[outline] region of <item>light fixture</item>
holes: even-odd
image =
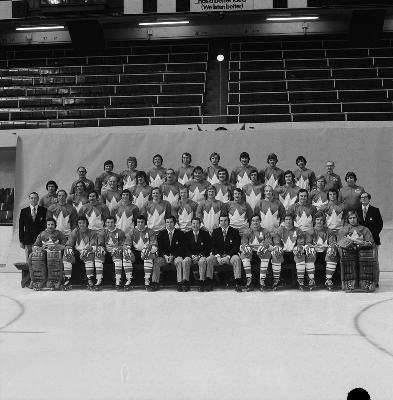
[[[299,17],[267,17],[266,20],[271,21],[284,21],[301,20],[314,20],[319,19],[319,16],[301,16]]]
[[[63,26],[58,26],[52,25],[54,26],[49,26],[45,25],[47,26],[40,26],[20,27],[15,29],[18,31],[23,31],[40,30],[48,30],[61,29],[65,27]]]
[[[221,54],[220,53],[217,57],[217,59],[220,63],[221,62],[224,60],[224,56]]]
[[[138,24],[141,26],[145,26],[162,25],[174,25],[187,24],[191,21],[187,21],[186,20],[182,21],[170,21],[152,22],[142,22]]]

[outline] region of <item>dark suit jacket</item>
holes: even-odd
[[[219,254],[221,256],[224,254],[232,257],[234,255],[238,254],[241,241],[241,238],[238,230],[230,226],[229,225],[225,241],[224,240],[222,229],[221,227],[214,229],[212,235],[212,254],[215,255]]]
[[[37,211],[37,215],[35,221],[32,219],[30,206],[25,208],[21,209],[20,213],[19,222],[19,241],[25,245],[33,245],[39,233],[41,233],[46,227],[45,225],[47,209],[41,206],[38,206]]]
[[[172,243],[170,244],[169,238],[169,234],[166,228],[158,233],[157,237],[158,243],[158,255],[162,257],[165,255],[171,255],[175,257],[184,257],[184,234],[180,229],[175,229],[173,234]]]
[[[197,244],[195,241],[194,232],[191,230],[184,234],[184,244],[185,256],[191,257],[193,255],[202,255],[203,257],[207,257],[210,255],[211,245],[211,239],[208,231],[201,229],[199,231]]]
[[[382,230],[383,226],[383,221],[380,212],[379,208],[369,205],[369,207],[366,216],[366,220],[364,220],[362,207],[356,209],[357,214],[358,212],[359,219],[358,223],[366,227],[371,231],[375,244],[376,245],[380,245],[380,237],[379,235]]]

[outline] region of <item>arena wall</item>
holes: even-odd
[[[393,122],[332,122],[328,123],[307,123],[249,124],[242,130],[230,130],[231,126],[226,126],[229,131],[204,131],[198,126],[88,128],[80,129],[68,129],[25,130],[17,132],[15,187],[16,187],[14,229],[13,241],[17,243],[19,209],[28,205],[28,196],[31,191],[37,191],[41,196],[46,193],[45,185],[48,180],[55,180],[60,187],[68,191],[72,182],[77,178],[76,170],[79,165],[85,166],[88,172],[87,177],[93,180],[102,172],[104,162],[109,159],[113,160],[115,173],[126,169],[126,158],[132,154],[138,158],[138,169],[148,171],[152,166],[152,157],[159,152],[164,157],[164,167],[180,167],[182,153],[186,151],[192,154],[192,165],[208,166],[210,153],[216,150],[221,156],[221,165],[230,170],[239,164],[239,154],[243,151],[249,152],[251,159],[250,164],[260,169],[265,168],[267,155],[272,152],[276,153],[279,159],[278,166],[283,169],[296,169],[295,160],[297,156],[304,155],[308,161],[307,166],[317,174],[325,172],[325,162],[332,159],[336,165],[335,172],[343,178],[347,171],[354,171],[357,175],[359,184],[372,194],[372,204],[380,208],[387,229],[391,232],[393,228],[393,209],[389,201],[393,196],[392,178],[393,174],[393,136],[392,132]],[[391,257],[393,250],[386,249]]]
[[[15,169],[16,153],[16,149],[0,148],[0,188],[8,188],[15,187]]]
[[[27,205],[28,194],[35,189],[40,195],[46,194],[45,185],[48,180],[54,179],[60,187],[69,190],[71,184],[77,177],[76,170],[79,165],[83,165],[88,169],[87,177],[93,180],[103,172],[103,163],[109,159],[113,160],[115,173],[126,169],[126,158],[132,154],[138,158],[138,169],[148,171],[152,166],[152,157],[159,152],[164,157],[164,167],[178,167],[181,163],[181,154],[186,151],[192,154],[192,165],[208,166],[210,153],[216,150],[221,156],[221,165],[230,170],[239,164],[239,154],[243,151],[249,152],[251,159],[250,164],[260,169],[265,167],[267,155],[272,152],[277,153],[279,160],[278,166],[283,169],[296,169],[295,158],[300,155],[304,155],[308,161],[307,166],[317,174],[325,172],[325,164],[327,160],[333,160],[337,166],[335,170],[343,179],[346,172],[353,171],[357,174],[359,184],[372,194],[372,204],[379,206],[386,222],[393,222],[393,209],[387,200],[393,197],[392,177],[393,173],[393,143],[392,124],[363,122],[361,123],[327,123],[316,124],[288,123],[247,126],[247,130],[227,131],[201,131],[193,127],[187,128],[181,127],[162,129],[156,126],[145,129],[134,127],[94,128],[33,131],[20,131],[18,135],[16,155],[16,195],[15,204],[16,210]],[[14,231],[18,227],[14,223]]]

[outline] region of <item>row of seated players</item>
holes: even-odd
[[[118,175],[113,172],[113,162],[109,160],[104,163],[104,173],[97,177],[95,184],[90,180],[86,178],[86,167],[78,167],[79,179],[72,183],[70,191],[69,203],[79,207],[87,202],[87,195],[93,188],[101,194],[108,192],[104,197],[106,204],[119,202],[121,194],[121,189],[129,189],[134,196],[135,203],[141,209],[149,197],[152,187],[162,187],[164,200],[174,203],[179,197],[179,188],[188,187],[190,199],[198,203],[202,201],[209,185],[214,185],[217,190],[216,198],[226,203],[233,198],[233,192],[236,187],[243,189],[244,199],[254,208],[256,203],[262,198],[264,185],[269,185],[274,189],[276,197],[281,201],[286,209],[295,202],[297,191],[301,188],[306,189],[310,194],[310,202],[318,207],[328,203],[327,193],[328,189],[336,189],[339,193],[339,197],[351,210],[360,207],[360,196],[364,189],[356,184],[357,179],[355,173],[346,173],[347,186],[343,187],[339,176],[334,173],[334,162],[330,161],[326,163],[326,174],[316,176],[314,172],[306,168],[307,160],[302,156],[297,157],[296,162],[298,170],[285,172],[276,166],[278,160],[276,154],[268,154],[268,167],[260,171],[249,164],[250,158],[247,152],[240,153],[240,166],[234,168],[231,174],[219,165],[220,155],[214,152],[210,157],[211,165],[204,169],[199,166],[195,167],[191,166],[191,155],[187,153],[182,154],[182,164],[180,168],[164,168],[161,155],[154,155],[153,160],[154,168],[146,173],[137,170],[137,161],[135,157],[129,157],[127,161],[128,169]],[[47,183],[48,193],[40,199],[40,205],[47,208],[57,202],[57,185],[53,180]]]
[[[168,183],[164,183],[160,188],[151,188],[143,202],[138,206],[137,198],[127,189],[120,191],[118,201],[113,198],[109,202],[108,197],[112,192],[110,189],[102,193],[100,202],[99,194],[93,189],[86,197],[87,203],[78,205],[67,204],[67,193],[63,190],[58,191],[58,202],[50,206],[46,213],[46,218],[55,218],[58,229],[67,236],[77,225],[77,215],[88,217],[91,230],[103,230],[105,219],[110,215],[114,216],[116,227],[127,233],[134,228],[136,216],[143,214],[147,219],[147,226],[157,232],[165,229],[165,218],[171,215],[175,216],[179,228],[184,232],[191,230],[192,218],[196,216],[201,220],[203,228],[211,234],[219,224],[219,216],[224,214],[229,216],[229,225],[243,232],[248,229],[253,214],[259,214],[263,227],[272,233],[283,223],[286,210],[295,216],[295,226],[305,232],[311,228],[318,208],[326,214],[328,227],[336,232],[344,226],[345,217],[350,209],[346,204],[339,201],[339,192],[335,189],[329,189],[327,193],[328,201],[324,204],[317,207],[309,202],[310,196],[307,190],[298,188],[295,198],[295,202],[287,207],[280,201],[272,187],[263,185],[263,198],[254,204],[244,200],[244,193],[242,189],[236,187],[233,192],[233,199],[226,202],[217,199],[217,186],[207,186],[206,197],[198,203],[189,198],[190,189],[180,186],[171,203],[164,199]],[[168,169],[168,177],[172,175],[172,171]],[[292,180],[292,172],[286,176]],[[110,184],[116,184],[111,178]],[[20,226],[20,232],[23,232],[23,226]]]
[[[72,287],[71,278],[72,264],[79,260],[85,263],[88,286],[89,290],[101,290],[104,266],[105,254],[109,254],[115,265],[116,289],[129,291],[132,287],[133,265],[143,263],[146,289],[152,291],[157,290],[159,283],[160,268],[171,263],[177,272],[177,291],[190,291],[189,277],[191,267],[198,268],[200,278],[199,291],[213,291],[213,275],[216,265],[227,265],[233,268],[236,291],[241,292],[241,266],[243,265],[247,279],[246,291],[253,291],[251,263],[258,263],[260,267],[259,287],[262,292],[265,287],[266,272],[271,258],[273,273],[273,291],[278,289],[282,264],[292,257],[296,264],[297,279],[300,290],[304,290],[304,275],[307,270],[309,290],[315,289],[315,262],[321,259],[326,262],[326,286],[329,291],[334,286],[331,279],[338,263],[337,242],[346,237],[352,248],[373,247],[374,243],[371,232],[365,227],[358,224],[358,214],[354,211],[348,211],[347,224],[336,233],[325,225],[325,214],[319,210],[314,216],[314,226],[305,232],[294,226],[294,216],[289,211],[285,215],[283,224],[272,234],[261,226],[261,219],[259,214],[252,215],[250,227],[242,232],[230,226],[228,215],[220,214],[219,225],[211,234],[201,228],[201,219],[193,217],[191,223],[192,229],[185,233],[175,228],[176,218],[172,215],[165,217],[165,229],[158,233],[146,226],[146,218],[143,214],[136,217],[136,227],[127,234],[115,226],[115,216],[106,217],[104,229],[97,233],[89,228],[89,219],[82,215],[78,219],[78,227],[73,230],[67,240],[63,233],[56,229],[56,221],[52,218],[46,219],[46,230],[39,234],[33,246],[33,252],[30,256],[30,267],[33,256],[45,249],[49,253],[64,251],[64,280],[62,274],[57,274],[57,280],[48,276],[49,287],[67,290]],[[375,274],[360,274],[360,284],[365,291],[372,291],[375,287]],[[38,273],[31,270],[32,287],[37,290],[41,289],[46,282],[45,272]],[[345,290],[353,290],[354,276],[347,279]],[[124,268],[125,282],[121,282]]]

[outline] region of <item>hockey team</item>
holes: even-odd
[[[281,271],[283,264],[295,264],[297,285],[300,290],[315,290],[315,267],[317,263],[326,265],[326,289],[331,291],[333,287],[332,275],[341,264],[342,290],[353,291],[356,285],[369,292],[378,287],[379,277],[378,255],[379,235],[383,225],[380,214],[372,221],[372,231],[365,226],[371,197],[362,187],[356,184],[357,178],[354,172],[348,172],[345,177],[347,186],[343,187],[340,177],[333,172],[335,162],[327,161],[325,174],[316,176],[314,172],[306,167],[307,161],[303,155],[296,158],[296,171],[284,171],[277,167],[278,157],[273,153],[268,155],[266,168],[259,171],[249,164],[250,156],[245,151],[240,154],[240,165],[234,168],[231,173],[219,165],[220,155],[214,151],[210,157],[211,165],[206,168],[191,165],[191,154],[183,152],[180,168],[164,168],[161,154],[153,156],[153,168],[146,172],[137,170],[137,160],[134,156],[127,159],[127,169],[119,174],[113,172],[113,163],[110,159],[104,163],[104,172],[93,182],[86,177],[86,167],[77,168],[79,179],[72,183],[69,195],[52,180],[45,185],[48,193],[42,197],[37,206],[38,196],[34,191],[30,196],[30,216],[22,216],[22,210],[19,222],[21,247],[25,249],[31,277],[31,289],[40,290],[45,287],[67,290],[72,288],[72,264],[85,265],[87,289],[94,291],[101,291],[106,265],[114,264],[116,290],[128,291],[133,288],[133,268],[138,265],[144,272],[145,289],[155,291],[162,285],[163,271],[176,270],[178,292],[190,291],[190,270],[199,292],[212,291],[215,284],[220,283],[220,271],[230,271],[236,291],[253,291],[255,283],[262,293],[269,285],[274,291],[283,285]],[[33,225],[39,210],[42,214],[43,208],[47,214],[40,233],[28,244],[25,233],[30,229],[26,221],[31,217]],[[252,266],[259,271],[259,282],[253,282]],[[243,269],[246,279],[244,287],[241,278]],[[266,283],[270,274],[270,284]]]

